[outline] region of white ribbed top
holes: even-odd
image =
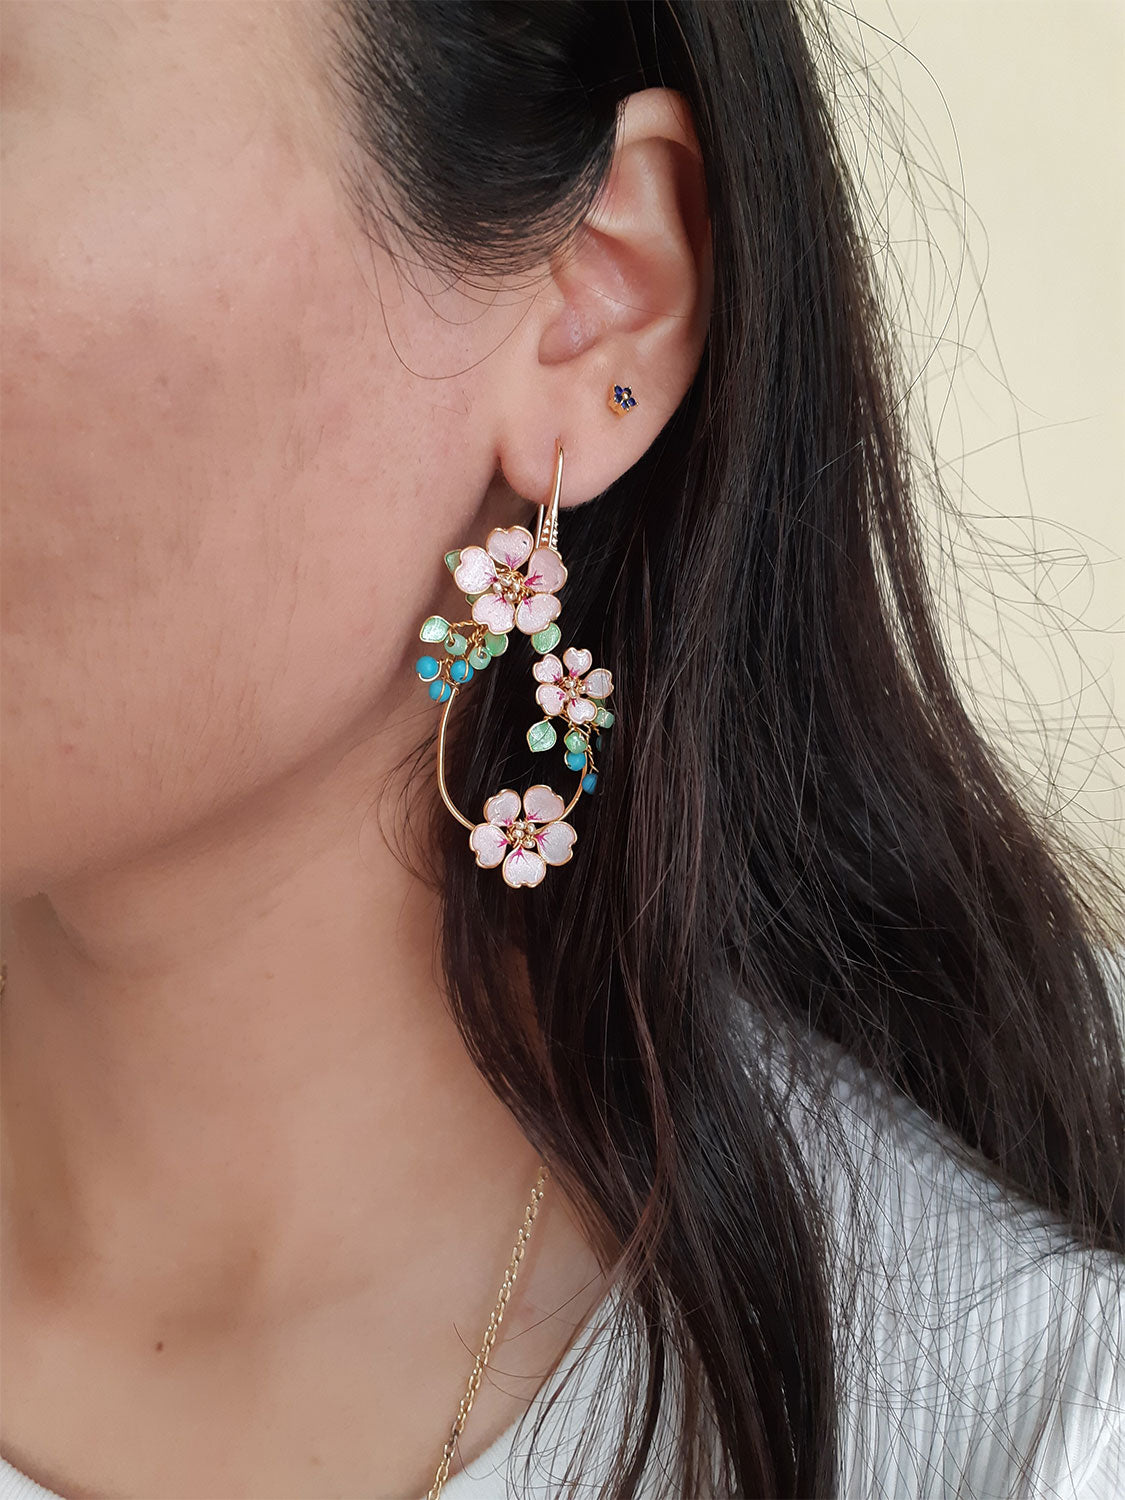
[[[839,1330],[844,1367],[841,1497],[856,1500],[1119,1500],[1125,1495],[1125,1265],[1114,1256],[1075,1249],[1040,1211],[1018,1206],[958,1152],[952,1140],[910,1101],[889,1094],[848,1056],[826,1047],[833,1078],[828,1112],[800,1094],[790,1109],[802,1147],[829,1200],[838,1234]],[[532,1423],[527,1416],[447,1482],[442,1500],[508,1500],[505,1473],[510,1464],[513,1493],[528,1500],[553,1500],[569,1454],[589,1429],[594,1391],[612,1394],[617,1372],[609,1334],[622,1303],[613,1291],[533,1406],[536,1413],[586,1346],[590,1352],[536,1443],[536,1464],[525,1482],[521,1465]],[[0,1500],[61,1499],[0,1459]],[[646,1494],[653,1500],[669,1496],[654,1462]],[[601,1476],[600,1458],[584,1475],[595,1483]],[[856,1291],[854,1307],[841,1295],[851,1284]]]

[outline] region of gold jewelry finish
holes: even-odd
[[[556,465],[551,497],[547,506],[539,505],[535,537],[535,547],[548,547],[557,553],[558,529],[558,515],[563,476],[564,452],[561,442],[556,443]],[[454,684],[452,693],[445,703],[439,725],[436,774],[439,792],[448,811],[462,826],[471,831],[478,825],[464,815],[454,802],[447,786],[445,774],[445,751],[448,720],[460,689]],[[565,819],[577,804],[582,793],[581,782],[559,819]],[[484,634],[483,628],[478,627],[480,635]]]
[[[459,690],[455,687],[450,697],[445,703],[439,727],[437,754],[437,781],[440,794],[446,807],[455,819],[471,832],[477,824],[465,817],[455,804],[448,790],[445,777],[445,752],[446,730],[449,716]],[[564,810],[555,821],[564,820],[577,804],[582,794],[581,781]]]
[[[505,1273],[497,1302],[489,1319],[480,1350],[477,1354],[465,1394],[462,1398],[433,1483],[427,1494],[427,1500],[437,1500],[448,1477],[450,1465],[476,1396],[524,1255],[530,1232],[544,1194],[543,1185],[550,1171],[544,1162],[540,1167],[510,1261]]]

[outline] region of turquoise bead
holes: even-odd
[[[595,791],[597,783],[597,773],[591,772],[582,778],[581,786],[584,793],[591,794]]]
[[[423,682],[429,682],[438,676],[440,669],[438,661],[431,656],[422,656],[416,663],[416,673]]]
[[[430,683],[429,690],[429,694],[432,699],[437,702],[445,702],[452,694],[452,688],[448,683],[444,682],[439,679],[436,679]]]
[[[450,664],[450,677],[453,682],[460,684],[469,682],[473,675],[473,669],[465,659],[457,659]]]
[[[584,754],[570,751],[565,754],[565,761],[568,768],[575,771],[581,770],[586,763]]]

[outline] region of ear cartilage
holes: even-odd
[[[635,407],[637,403],[630,387],[618,384],[614,384],[611,389],[608,405],[618,415],[623,415]]]

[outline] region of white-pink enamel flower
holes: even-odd
[[[533,675],[541,684],[536,693],[537,700],[547,716],[563,716],[576,726],[591,722],[596,718],[598,704],[591,700],[605,700],[613,691],[612,674],[604,668],[592,669],[591,652],[573,647],[564,652],[562,661],[552,654],[542,657],[533,667]]]
[[[512,887],[537,885],[545,876],[547,864],[560,865],[570,860],[576,836],[575,829],[560,819],[565,807],[562,797],[545,785],[536,785],[529,788],[521,801],[517,791],[506,789],[490,798],[484,808],[486,822],[473,827],[469,840],[479,866],[491,868],[502,863],[502,878]]]
[[[518,525],[509,529],[495,528],[487,537],[486,548],[471,546],[462,549],[453,577],[456,585],[468,595],[480,595],[473,604],[472,618],[493,633],[507,634],[515,625],[528,636],[542,630],[556,618],[561,606],[555,595],[565,582],[568,573],[557,552],[547,547],[536,548],[531,533]],[[527,563],[526,573],[518,571]]]

